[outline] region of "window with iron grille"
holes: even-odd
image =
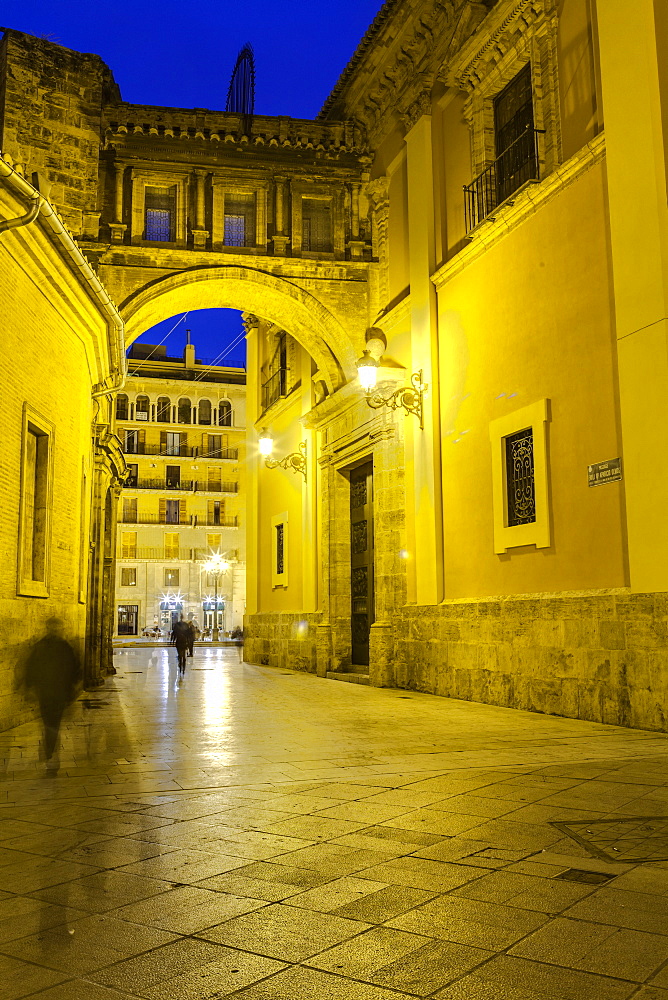
[[[284,524],[280,523],[275,526],[276,534],[276,575],[279,576],[284,574]]]
[[[127,420],[129,413],[129,400],[127,394],[119,394],[116,398],[116,418],[120,420]]]
[[[179,587],[180,572],[178,568],[176,569],[164,569],[164,587]]]
[[[121,568],[121,586],[125,587],[128,586],[136,586],[137,580],[137,571],[135,566],[130,568]]]
[[[323,199],[302,198],[302,249],[308,251],[315,251],[330,252],[332,248],[331,202]]]
[[[226,246],[251,247],[255,245],[255,195],[251,193],[233,193],[225,195],[224,232],[224,242]]]
[[[508,528],[536,521],[535,482],[534,477],[534,453],[533,428],[527,428],[505,437],[507,514]]]
[[[145,237],[146,241],[167,242],[173,242],[175,238],[174,232],[176,196],[174,188],[167,188],[145,187]]]
[[[528,63],[497,96],[494,101],[494,116],[497,165],[496,173],[497,203],[501,203],[528,180],[537,177],[537,172],[531,73],[531,67]]]

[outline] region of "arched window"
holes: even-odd
[[[224,400],[219,403],[218,412],[218,422],[219,426],[232,426],[232,405],[228,400]]]
[[[182,398],[178,400],[177,417],[177,421],[181,424],[191,424],[191,417],[192,409],[190,400],[187,398]]]
[[[127,420],[129,412],[129,402],[127,394],[119,394],[116,399],[116,419]]]
[[[212,413],[211,402],[205,399],[199,402],[198,412],[199,414],[199,424],[206,425],[210,425]]]
[[[157,422],[165,422],[169,423],[171,420],[171,403],[169,398],[165,396],[160,396],[157,401]]]
[[[135,407],[135,420],[148,421],[150,409],[150,404],[149,397],[145,395],[136,396]]]

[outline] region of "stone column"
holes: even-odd
[[[351,185],[351,238],[348,244],[351,260],[362,260],[365,246],[365,242],[359,239],[360,230],[359,207],[360,185],[357,181]]]
[[[123,222],[123,193],[125,164],[115,162],[113,165],[115,173],[115,185],[114,222],[110,223],[111,239],[112,242],[122,242],[126,231],[127,227]]]
[[[246,399],[246,421],[247,431],[246,454],[246,482],[247,498],[246,531],[246,615],[253,615],[259,613],[259,577],[258,572],[259,550],[259,469],[260,457],[258,453],[255,423],[260,415],[260,392],[259,375],[260,371],[259,348],[259,320],[254,315],[245,315],[243,321],[246,332],[248,381]]]
[[[666,203],[668,142],[668,16],[664,0],[635,0],[632,17],[620,0],[598,0],[597,4],[606,155],[623,450],[630,579],[632,589],[639,592],[668,591],[668,471],[663,457],[668,453],[668,207]]]
[[[207,175],[207,171],[202,169],[195,169],[196,185],[196,226],[192,228],[193,242],[193,249],[198,250],[205,249],[206,243],[209,233],[205,228],[205,183]]]
[[[304,429],[303,433],[306,444],[307,478],[302,484],[302,598],[303,610],[308,613],[318,611],[318,594],[319,534],[317,529],[318,491],[317,472],[318,468],[316,451],[317,433],[312,429]],[[302,416],[307,416],[312,408],[311,357],[303,347],[299,346],[299,372],[301,380],[301,408]]]
[[[331,624],[326,623],[316,625],[316,672],[319,677],[326,677],[327,672],[331,669],[332,645],[332,629]]]
[[[395,687],[394,646],[394,629],[392,623],[379,621],[372,624],[370,631],[369,684],[376,687]]]
[[[288,246],[290,242],[290,237],[285,233],[286,205],[286,183],[287,179],[283,176],[278,175],[274,177],[275,184],[274,207],[274,232],[273,241],[274,254],[282,256],[286,255]]]
[[[444,598],[443,530],[438,369],[438,331],[436,293],[431,278],[435,267],[434,195],[430,94],[426,93],[410,108],[406,120],[408,130],[405,138],[407,149],[411,333],[412,372],[421,370],[429,391],[424,400],[424,431],[413,416],[405,419],[407,489],[406,515],[414,533],[409,540],[409,550],[414,557],[410,562],[409,600],[425,605],[437,604]]]

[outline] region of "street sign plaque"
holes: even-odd
[[[622,480],[622,462],[621,458],[614,459],[588,466],[588,485],[591,487]]]

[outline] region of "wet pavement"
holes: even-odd
[[[391,1000],[407,996],[458,1000],[668,1000],[668,738],[664,735],[543,716],[395,690],[381,690],[240,662],[236,649],[198,648],[182,682],[177,675],[175,650],[136,648],[116,652],[117,677],[72,705],[62,727],[60,758],[53,767],[40,760],[40,726],[32,723],[0,735],[0,1000],[34,996],[50,1000],[215,1000]]]

